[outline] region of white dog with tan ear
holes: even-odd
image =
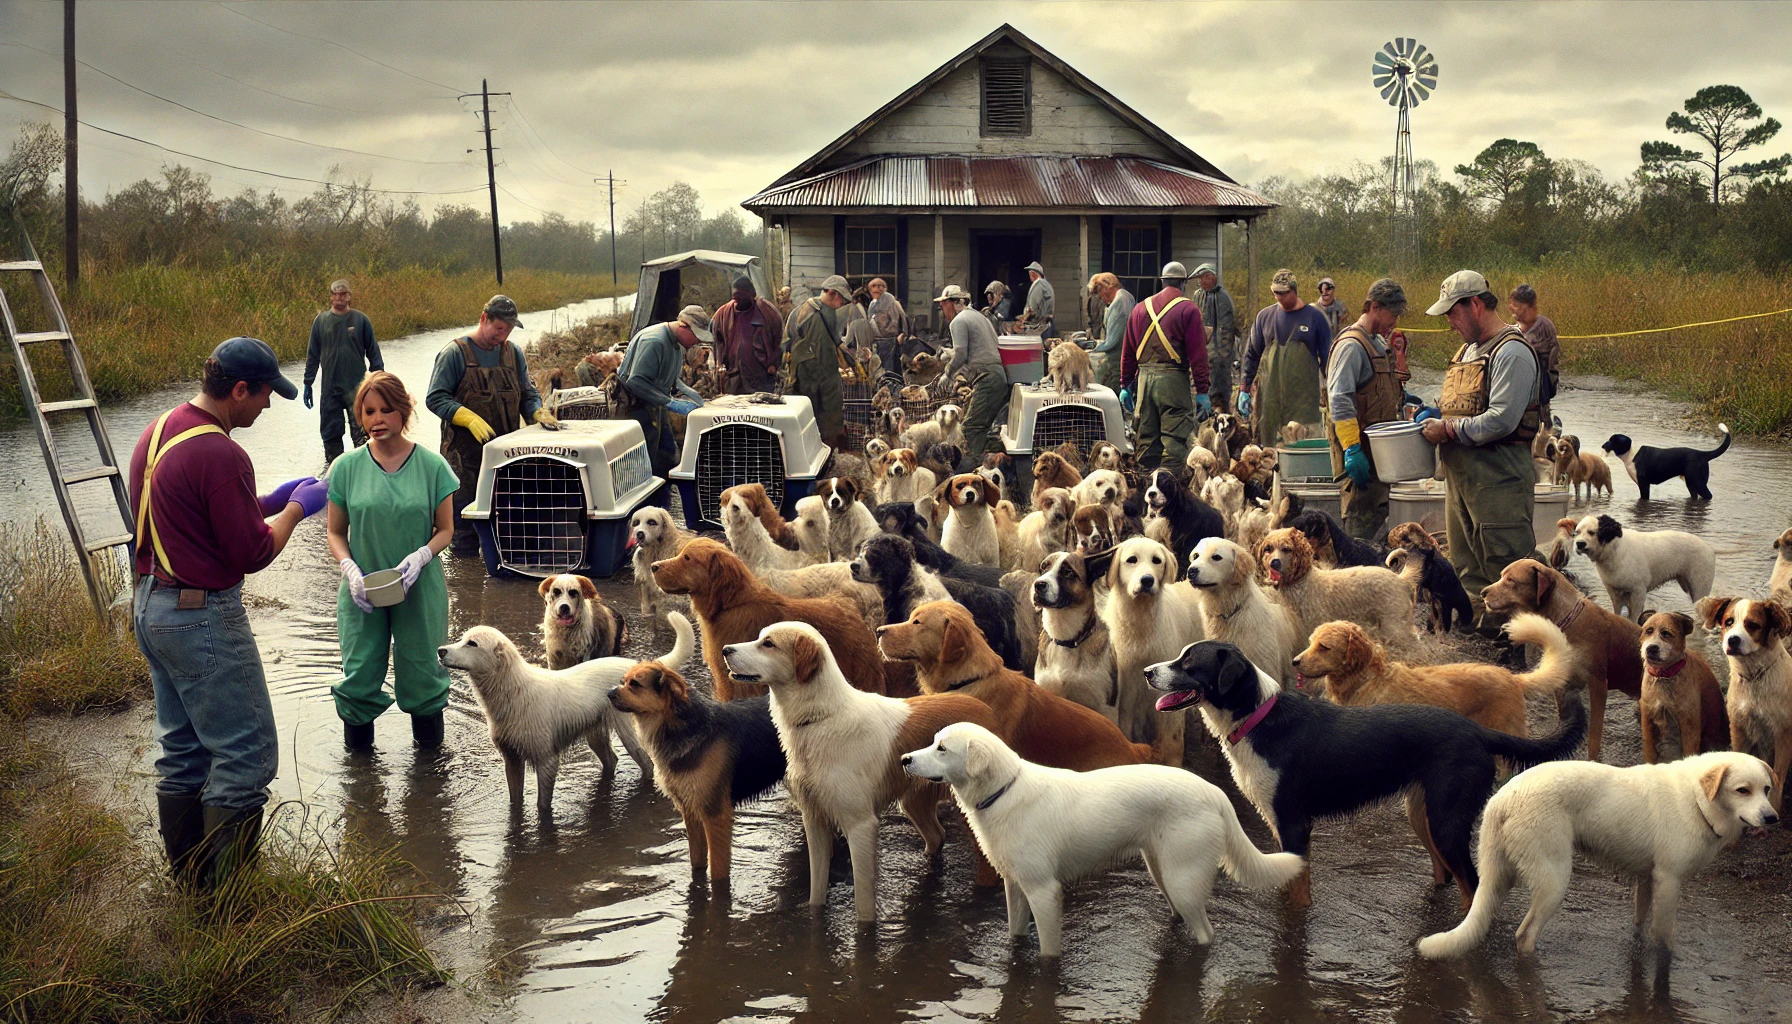
[[[1501,903],[1516,881],[1531,889],[1530,908],[1516,932],[1518,953],[1533,954],[1540,931],[1561,908],[1572,874],[1577,850],[1605,867],[1634,878],[1636,924],[1649,915],[1651,937],[1669,949],[1673,948],[1681,884],[1740,838],[1745,828],[1763,828],[1779,820],[1770,801],[1777,785],[1769,765],[1748,754],[1713,752],[1666,763],[1619,768],[1589,761],[1550,761],[1518,774],[1494,795],[1484,809],[1479,856],[1480,883],[1466,918],[1455,929],[1421,938],[1417,948],[1423,956],[1437,958],[1464,955],[1482,942]]]
[[[902,766],[912,776],[949,784],[981,847],[1005,882],[1010,936],[1025,936],[1030,919],[1037,923],[1041,956],[1060,956],[1063,886],[1141,854],[1150,874],[1197,944],[1210,944],[1215,932],[1205,910],[1216,872],[1221,868],[1245,887],[1273,891],[1302,873],[1305,860],[1292,853],[1262,854],[1243,832],[1232,804],[1219,788],[1190,772],[1161,765],[1126,765],[1081,772],[1047,767],[1023,760],[996,735],[977,724],[959,723],[938,730],[931,745],[903,755]]]

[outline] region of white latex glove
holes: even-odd
[[[374,609],[367,595],[362,571],[352,558],[344,558],[339,564],[345,578],[348,582],[351,599],[364,613],[372,613]]]
[[[405,593],[415,584],[424,568],[435,558],[435,552],[426,544],[407,556],[396,568],[400,571]]]

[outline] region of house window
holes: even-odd
[[[1158,276],[1161,266],[1159,261],[1161,256],[1159,228],[1155,226],[1130,226],[1115,224],[1113,231],[1113,247],[1112,271],[1127,290],[1140,300],[1158,291]]]
[[[1031,63],[1029,58],[991,57],[981,61],[981,107],[980,130],[983,137],[1024,137],[1031,135]]]
[[[872,226],[849,226],[845,227],[845,275],[855,287],[865,283],[872,277],[883,277],[892,288],[896,288],[897,258],[897,229],[894,225]]]

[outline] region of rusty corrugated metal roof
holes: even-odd
[[[741,204],[749,210],[791,210],[807,208],[1002,208],[1105,207],[1167,209],[1182,208],[1268,210],[1277,204],[1245,187],[1192,171],[1137,157],[1073,157],[1027,156],[1007,157],[892,155],[875,157],[811,177],[766,189]]]

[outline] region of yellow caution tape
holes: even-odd
[[[1572,335],[1558,335],[1559,340],[1611,338],[1663,333],[1692,328],[1716,325],[1792,313],[1792,308],[1739,316],[1716,320],[1691,323],[1668,327],[1609,333]],[[1450,333],[1452,328],[1430,329],[1398,328],[1405,333]]]

